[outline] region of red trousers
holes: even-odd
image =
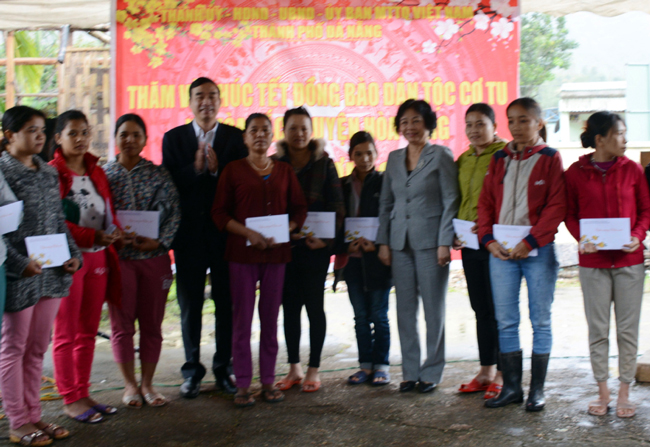
[[[106,296],[108,274],[106,249],[95,253],[83,252],[83,267],[74,274],[69,296],[62,299],[59,311],[55,320],[52,353],[56,383],[60,394],[63,396],[64,404],[70,404],[89,396],[90,378],[95,347],[95,341],[101,316],[101,312]]]

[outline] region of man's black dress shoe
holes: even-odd
[[[236,386],[233,382],[230,376],[227,372],[219,373],[215,372],[216,388],[227,394],[236,394],[237,390]]]
[[[180,388],[180,396],[186,398],[190,399],[191,398],[195,398],[199,395],[200,391],[200,386],[201,382],[189,376],[183,383]]]
[[[414,381],[405,381],[400,383],[399,390],[401,392],[408,392],[414,390],[416,386],[416,382]]]
[[[437,384],[432,382],[427,382],[419,381],[418,386],[418,391],[421,393],[427,393],[431,392],[436,388]]]

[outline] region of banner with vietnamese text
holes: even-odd
[[[161,162],[161,142],[164,132],[193,118],[188,106],[188,85],[200,75],[215,79],[221,89],[220,121],[240,127],[251,112],[267,113],[273,121],[276,141],[282,137],[282,116],[288,108],[304,105],[313,116],[314,136],[328,140],[328,150],[336,162],[341,174],[349,173],[347,146],[350,136],[358,130],[368,130],[377,139],[380,164],[386,161],[388,152],[406,144],[394,131],[394,118],[398,105],[408,98],[422,98],[430,102],[438,116],[438,128],[433,136],[434,142],[451,147],[457,157],[468,145],[464,130],[464,112],[473,102],[486,102],[495,108],[501,134],[507,136],[505,107],[518,93],[519,28],[517,0],[406,0],[401,2],[376,0],[277,0],[257,1],[235,0],[118,0],[116,13],[115,58],[115,117],[128,112],[139,113],[148,125],[149,141],[144,155],[156,163]]]

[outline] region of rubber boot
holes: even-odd
[[[531,378],[529,394],[526,404],[526,411],[539,411],[543,409],[545,405],[544,387],[550,354],[534,354],[533,352],[531,360]]]
[[[522,374],[522,350],[508,353],[500,353],[500,364],[503,375],[503,387],[499,395],[496,397],[485,401],[485,406],[489,408],[495,408],[502,407],[511,403],[523,403]]]

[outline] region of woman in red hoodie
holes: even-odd
[[[632,417],[635,413],[635,406],[629,400],[629,385],[635,378],[639,322],[645,274],[642,242],[650,225],[650,195],[642,167],[624,156],[626,145],[626,127],[620,115],[603,111],[591,115],[581,138],[583,147],[595,148],[595,152],[583,156],[566,171],[566,181],[568,198],[566,224],[572,235],[580,242],[580,219],[595,218],[630,218],[631,242],[620,250],[601,250],[593,243],[580,243],[579,250],[580,279],[589,331],[590,354],[593,372],[599,388],[599,399],[589,403],[588,413],[599,416],[607,414],[610,394],[607,384],[608,374],[609,336],[611,303],[614,302],[619,358],[620,387],[618,397],[616,414],[620,417]]]
[[[55,130],[56,149],[51,164],[58,170],[60,191],[67,224],[76,243],[83,253],[83,266],[74,274],[69,296],[63,299],[55,321],[52,351],[55,377],[58,389],[64,400],[64,414],[80,422],[93,423],[100,422],[105,414],[113,414],[117,410],[113,407],[98,403],[89,397],[90,376],[94,353],[95,341],[104,300],[119,305],[121,294],[121,281],[117,251],[113,245],[121,236],[114,213],[109,183],[104,172],[98,164],[98,158],[88,152],[90,141],[90,129],[86,116],[80,111],[72,110],[59,115]]]

